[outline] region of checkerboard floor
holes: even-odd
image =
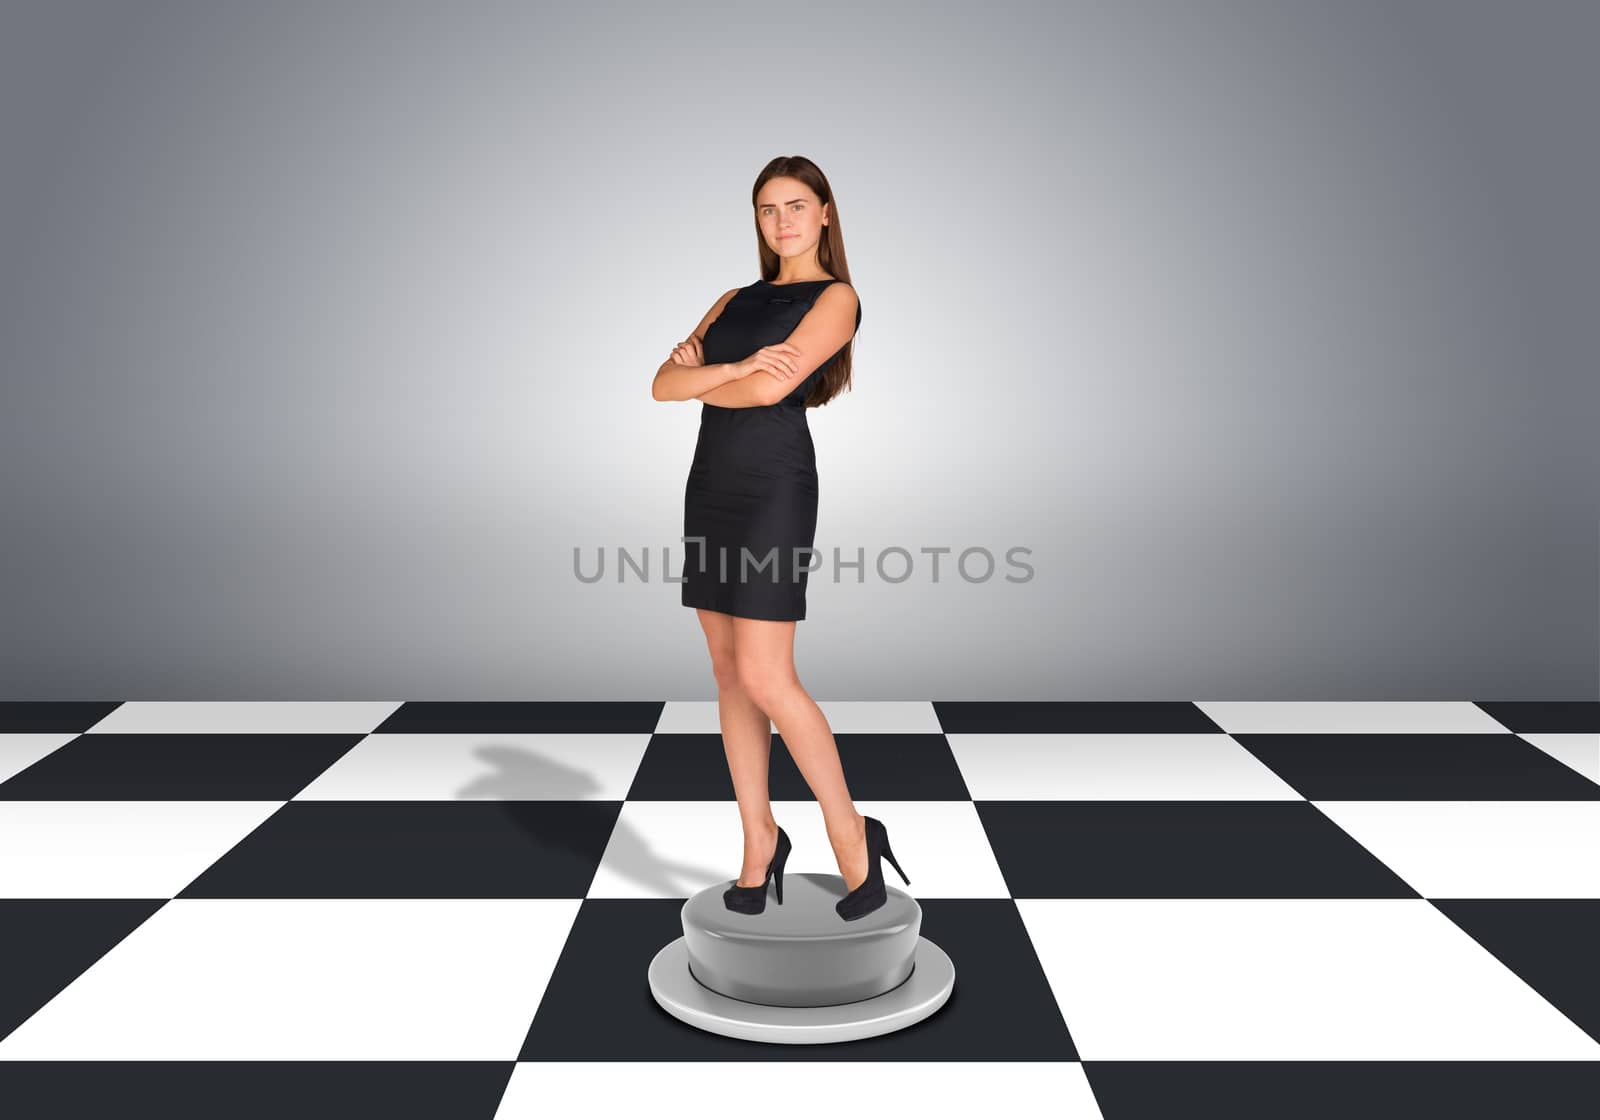
[[[968,1116],[996,1105],[1052,1117],[1593,1116],[1600,1082],[1600,704],[1503,702],[1022,703],[823,702],[858,809],[885,821],[924,914],[922,932],[954,960],[956,991],[935,1016],[904,1031],[848,1044],[790,1047],[723,1038],[691,1028],[655,1005],[645,975],[655,951],[679,936],[682,899],[739,874],[740,832],[713,702],[517,703],[2,703],[0,714],[0,1112],[18,1116],[96,1116],[154,1100],[163,1116],[507,1117],[558,1114],[641,1117],[719,1114]],[[817,805],[776,733],[770,773],[774,813],[795,843],[788,869],[836,874]]]

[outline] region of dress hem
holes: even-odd
[[[798,615],[788,616],[780,616],[769,614],[754,614],[742,613],[737,610],[731,610],[724,606],[708,603],[683,600],[681,605],[687,608],[703,609],[735,617],[766,621],[791,621],[796,622],[805,620],[806,616],[803,612]]]

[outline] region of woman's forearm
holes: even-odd
[[[735,363],[716,363],[690,366],[668,360],[659,368],[652,385],[652,397],[658,401],[674,401],[694,399],[736,378]]]
[[[774,403],[771,394],[775,384],[772,376],[765,368],[759,368],[750,374],[732,380],[699,395],[698,399],[706,403],[728,408],[764,407]]]

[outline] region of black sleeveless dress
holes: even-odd
[[[685,491],[683,605],[754,619],[792,621],[806,618],[805,596],[816,522],[819,492],[814,449],[803,402],[829,366],[843,351],[843,346],[774,405],[732,409],[702,402],[701,424]],[[828,278],[782,284],[760,281],[736,291],[707,330],[701,347],[705,363],[735,362],[788,338],[825,287],[840,280]]]

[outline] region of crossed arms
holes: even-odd
[[[683,364],[670,358],[659,367],[652,385],[652,399],[663,401],[696,399],[728,409],[775,405],[825,361],[845,345],[854,334],[858,297],[848,283],[829,284],[784,342],[794,350],[795,375],[784,379],[763,366],[741,375],[738,368],[741,363]],[[707,330],[737,289],[728,291],[717,300],[685,342],[697,353]]]

